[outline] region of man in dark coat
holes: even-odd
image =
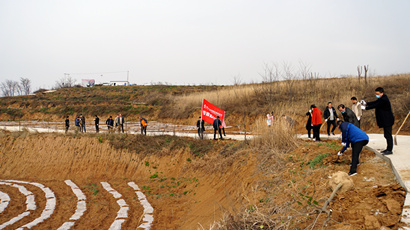
[[[341,103],[338,107],[338,110],[341,112],[345,122],[347,122],[351,123],[357,127],[359,128],[359,122],[356,116],[352,110],[346,107],[342,104]]]
[[[202,118],[200,116],[199,119],[197,122],[198,134],[200,139],[203,139],[203,132],[205,131],[204,124],[204,120],[200,119]]]
[[[216,134],[217,130],[219,131],[220,139],[223,140],[222,134],[221,132],[221,128],[222,124],[219,118],[219,117],[218,115],[216,119],[215,119],[213,123],[214,133],[214,140],[216,140]]]
[[[66,134],[69,129],[69,125],[70,127],[69,122],[69,116],[66,116],[65,125],[65,132]]]
[[[106,121],[106,122],[108,128],[108,132],[111,133],[112,133],[114,124],[114,119],[113,121],[112,116],[110,116]]]
[[[99,118],[96,114],[95,116],[95,120],[94,118],[96,131],[98,134],[99,130]]]
[[[362,101],[362,104],[365,105],[365,110],[375,109],[377,124],[379,127],[384,129],[384,136],[386,140],[387,144],[386,150],[383,150],[382,153],[384,155],[388,155],[393,154],[392,149],[393,151],[393,146],[392,127],[394,123],[394,116],[392,112],[391,104],[388,98],[384,93],[384,88],[378,87],[375,92],[377,99],[376,101],[366,103],[365,101]]]
[[[336,111],[334,107],[332,107],[332,102],[328,102],[328,104],[324,111],[323,115],[327,124],[327,132],[329,137],[331,132],[333,136],[334,134],[335,136],[334,131],[336,128],[336,120],[338,120],[338,117]],[[330,128],[331,124],[333,126],[331,131],[330,133]]]

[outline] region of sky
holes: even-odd
[[[171,1],[155,0],[145,1],[133,0],[99,1],[77,0],[64,1],[54,0],[0,0],[0,81],[18,80],[22,77],[31,79],[33,88],[50,88],[67,73],[79,83],[83,79],[95,79],[97,83],[129,79],[130,83],[147,84],[160,82],[172,84],[233,84],[235,78],[245,82],[260,82],[266,66],[291,66],[296,73],[301,64],[322,77],[337,77],[357,74],[357,65],[369,65],[369,73],[375,75],[385,75],[410,72],[410,0],[240,0],[209,1],[175,0]]]

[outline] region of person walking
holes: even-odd
[[[119,116],[118,114],[114,120],[115,126],[114,132],[116,132],[118,129],[118,132],[120,132],[119,127]]]
[[[81,125],[81,132],[87,133],[86,132],[86,124],[85,117],[81,114],[80,113]]]
[[[198,134],[200,139],[203,139],[203,134],[205,130],[204,124],[204,120],[200,119],[202,118],[200,116],[197,122]]]
[[[338,109],[341,113],[343,117],[345,122],[348,122],[353,124],[357,127],[360,128],[359,125],[359,123],[355,114],[352,110],[346,107],[345,106],[344,104],[340,104],[338,107]]]
[[[361,103],[359,102],[358,101],[356,97],[352,97],[351,99],[352,103],[352,110],[356,116],[358,121],[359,126],[358,126],[360,129],[360,122],[362,114]]]
[[[225,116],[224,116],[221,122],[221,126],[220,127],[222,130],[223,136],[226,136],[225,131],[226,126],[225,121]]]
[[[121,132],[124,133],[124,128],[125,120],[123,116],[121,115],[123,114],[119,114],[119,119],[118,117],[119,124],[118,122],[119,126],[119,132],[123,131]]]
[[[308,115],[308,119],[306,125],[306,129],[308,133],[308,139],[311,139],[311,133],[312,127],[311,123],[312,117],[312,110],[309,110],[306,114],[307,117]]]
[[[219,116],[216,116],[218,117],[214,120],[213,124],[214,132],[214,140],[216,140],[216,136],[217,130],[218,130],[220,137],[221,140],[223,140],[223,138],[221,133],[221,129],[220,127],[222,126],[221,119],[220,121]]]
[[[311,104],[312,114],[311,124],[313,128],[313,139],[316,141],[320,141],[320,130],[322,123],[322,118],[321,120],[322,113],[323,112],[319,109],[313,104],[312,106]]]
[[[81,130],[80,125],[81,121],[79,116],[78,115],[75,119],[75,125],[77,128],[77,132],[80,132]]]
[[[95,116],[95,120],[94,118],[95,123],[96,133],[99,133],[99,118],[96,114]]]
[[[329,134],[335,135],[334,132],[334,131],[336,128],[336,120],[338,120],[338,117],[336,111],[332,106],[332,102],[328,102],[327,106],[324,111],[323,115],[324,115],[325,122],[327,123],[327,133],[329,137],[331,135]],[[333,126],[331,132],[330,131],[330,127]]]
[[[361,101],[365,110],[375,109],[376,121],[379,128],[383,128],[384,132],[384,136],[386,140],[387,144],[387,148],[385,150],[381,151],[383,155],[388,155],[393,154],[393,146],[392,127],[394,123],[395,119],[392,110],[390,101],[388,97],[384,92],[384,89],[381,87],[377,87],[375,93],[378,100],[366,103],[364,100]]]
[[[66,116],[65,123],[65,134],[67,134],[70,124],[69,126],[69,116]]]
[[[114,119],[113,121],[112,116],[110,116],[106,121],[107,126],[108,130],[108,133],[112,133],[113,131],[114,123]]]
[[[347,148],[348,148],[351,143],[352,147],[352,161],[349,173],[348,172],[349,177],[357,174],[357,167],[359,164],[359,156],[364,146],[368,144],[369,140],[369,138],[367,134],[359,128],[351,123],[347,122],[338,121],[337,124],[339,128],[342,133],[342,144],[343,148],[338,153],[338,155],[342,155]]]
[[[148,124],[147,119],[146,119],[141,116],[139,116],[141,129],[141,135],[146,135],[146,132]]]

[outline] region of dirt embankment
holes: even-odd
[[[265,229],[284,228],[303,228],[312,224],[315,218],[314,210],[321,206],[331,193],[328,183],[328,177],[338,171],[348,171],[350,160],[349,151],[339,159],[334,154],[339,145],[331,141],[322,143],[300,142],[298,148],[287,154],[278,155],[269,162],[260,165],[261,155],[258,150],[236,141],[210,141],[196,142],[189,138],[163,137],[118,136],[110,139],[109,136],[68,136],[45,134],[27,135],[2,133],[0,137],[0,171],[1,179],[15,179],[42,183],[52,189],[56,194],[58,201],[56,210],[51,218],[38,226],[42,228],[54,228],[59,226],[73,214],[75,207],[75,197],[64,182],[67,178],[74,181],[83,191],[87,197],[88,209],[82,218],[75,224],[76,229],[107,228],[114,220],[118,207],[113,197],[102,188],[100,182],[107,181],[119,192],[130,207],[129,218],[123,226],[129,228],[136,228],[141,222],[143,211],[136,196],[126,183],[132,181],[138,184],[155,210],[154,215],[153,229],[192,229],[225,226],[229,229],[245,227],[243,224],[253,220],[256,227]],[[324,213],[318,218],[316,227],[327,229],[375,229],[380,226],[398,229],[405,192],[396,182],[389,166],[366,149],[361,157],[357,175],[353,177],[354,189],[337,195],[328,208],[333,210],[329,220]],[[18,192],[0,185],[0,190],[10,193],[13,202],[7,212],[0,217],[0,222],[19,214],[24,205]],[[37,201],[41,211],[45,201],[41,199]],[[30,187],[37,196],[43,196],[40,191]],[[15,225],[24,224],[32,219],[24,219]],[[41,212],[33,214],[33,219]]]

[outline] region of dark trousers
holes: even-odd
[[[66,134],[69,129],[69,126],[66,126],[65,132]]]
[[[222,129],[224,137],[225,136],[226,136],[224,127]]]
[[[359,162],[359,157],[360,153],[362,150],[364,146],[368,144],[368,141],[366,140],[362,141],[360,141],[352,144],[352,162],[350,170],[350,173],[356,173],[357,171],[357,166]]]
[[[308,134],[308,138],[311,138],[311,129],[307,129]]]
[[[141,133],[142,135],[146,135],[147,126],[141,126]]]
[[[203,129],[202,128],[198,128],[198,135],[200,139],[203,139]]]
[[[123,131],[121,132],[124,133],[124,124],[119,124],[119,132]]]
[[[390,127],[383,127],[384,131],[384,136],[386,140],[387,144],[387,149],[385,150],[392,151],[393,149],[393,143],[392,130],[392,126],[388,126]]]
[[[216,136],[217,130],[219,131],[220,139],[224,139],[222,138],[221,129],[215,129],[214,130],[214,138],[216,141]]]
[[[96,131],[98,134],[99,130],[99,124],[95,124]]]
[[[85,132],[84,133],[86,132],[86,128],[85,125],[81,125],[81,132]]]
[[[329,136],[330,134],[330,126],[333,125],[333,127],[331,131],[333,134],[336,127],[336,120],[328,120],[327,123],[327,132]]]
[[[320,141],[320,129],[322,124],[318,124],[320,125],[314,125],[313,128],[313,138],[314,138],[318,141]]]

